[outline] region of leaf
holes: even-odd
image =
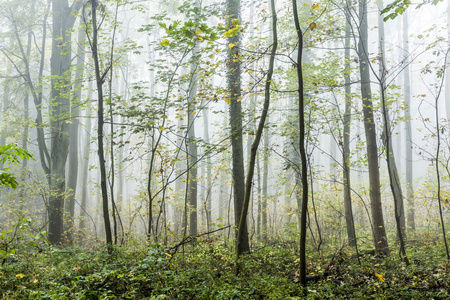
[[[199,29],[195,31],[196,36],[197,35],[201,33],[202,31]]]
[[[165,47],[167,47],[169,44],[170,43],[168,39],[163,39],[163,40],[159,42],[159,44]]]
[[[313,10],[319,9],[319,4],[313,4],[311,7],[312,11]]]
[[[311,22],[313,23],[310,23],[309,27],[311,31],[317,28],[317,24],[315,22]]]
[[[165,129],[163,126],[159,126],[159,130],[162,131],[166,130]]]
[[[380,281],[381,282],[385,283],[383,282],[385,282],[384,277],[384,273],[380,273],[380,274],[375,273],[375,275]]]
[[[230,43],[228,46],[229,50],[233,50],[231,49],[236,45],[234,43]]]

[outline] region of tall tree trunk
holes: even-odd
[[[58,244],[62,242],[63,228],[63,213],[65,196],[66,180],[66,162],[69,150],[69,142],[70,144],[69,132],[70,124],[66,121],[70,114],[70,91],[71,87],[70,83],[71,53],[71,29],[75,21],[75,13],[82,5],[82,1],[75,1],[70,7],[67,0],[52,0],[52,19],[52,48],[50,65],[52,78],[51,83],[51,101],[50,128],[51,150],[49,185],[50,194],[49,197],[49,215],[48,240],[53,244]]]
[[[360,66],[361,88],[363,107],[364,124],[366,140],[368,166],[369,170],[369,180],[371,208],[373,226],[374,246],[377,253],[389,254],[389,248],[384,223],[381,198],[379,169],[378,158],[378,151],[376,137],[376,130],[373,109],[373,102],[370,84],[370,62],[368,58],[368,33],[367,10],[367,4],[366,0],[359,0],[359,34],[358,53]]]
[[[261,228],[262,240],[267,241],[268,239],[268,159],[269,153],[268,149],[269,145],[269,137],[267,129],[264,133],[264,137],[263,164],[262,187],[262,192],[261,199],[262,197],[261,210]]]
[[[198,231],[197,216],[197,190],[198,186],[197,169],[197,150],[195,130],[196,107],[194,99],[197,93],[197,67],[195,63],[191,67],[192,81],[189,88],[188,105],[188,154],[187,158],[190,166],[188,183],[189,181],[189,234],[193,236],[197,235]],[[197,50],[196,46],[193,53],[194,59],[197,59]]]
[[[73,238],[75,210],[75,203],[76,191],[78,176],[79,145],[78,141],[79,125],[79,115],[82,96],[82,88],[84,69],[85,53],[84,48],[86,35],[85,34],[85,28],[83,27],[78,30],[77,64],[77,69],[75,73],[75,86],[74,86],[76,101],[73,103],[71,117],[72,115],[72,122],[70,126],[70,136],[69,159],[68,187],[69,191],[67,196],[66,209],[65,209],[69,219],[67,223],[67,235],[69,243],[73,243]]]
[[[235,224],[238,229],[239,227],[245,194],[245,176],[244,171],[243,148],[242,114],[241,97],[241,63],[240,58],[241,38],[241,34],[239,33],[227,39],[227,45],[233,44],[232,49],[228,49],[227,60],[228,67],[227,74],[227,84],[228,88],[230,105],[229,109],[231,133],[230,137],[232,149],[232,170],[234,201]],[[226,6],[227,26],[231,26],[232,19],[240,19],[240,12],[241,0],[227,0]],[[244,222],[244,232],[242,245],[244,253],[250,251],[247,226],[246,222]]]
[[[403,15],[403,46],[404,54],[403,63],[405,67],[403,71],[404,97],[405,108],[404,113],[406,131],[405,138],[405,145],[406,159],[405,158],[406,171],[407,216],[407,221],[408,227],[414,235],[415,229],[415,200],[413,184],[413,169],[412,152],[413,152],[412,135],[411,101],[410,65],[409,67],[410,61],[408,35],[409,37],[408,10]]]
[[[266,81],[265,86],[265,95],[264,104],[254,141],[251,148],[251,154],[245,188],[245,195],[241,214],[236,243],[236,265],[235,274],[238,275],[240,271],[239,259],[246,250],[245,247],[245,241],[246,239],[248,244],[248,235],[246,223],[247,223],[247,217],[251,193],[253,182],[253,178],[257,154],[257,150],[262,136],[269,109],[272,77],[274,69],[275,56],[278,45],[277,28],[277,18],[274,0],[270,0],[271,11],[272,15],[272,25],[273,41]]]
[[[351,89],[350,72],[351,74],[350,63],[351,59],[350,54],[350,24],[347,23],[345,30],[345,51],[344,60],[345,69],[344,73],[345,91],[345,106],[344,119],[343,142],[343,165],[344,201],[346,225],[348,238],[350,246],[355,246],[357,245],[352,206],[350,172],[350,136],[352,100],[351,93]],[[346,15],[347,11],[348,7],[346,7]]]
[[[80,221],[79,225],[80,235],[80,240],[85,234],[87,213],[86,215],[87,207],[88,178],[89,174],[89,163],[91,147],[91,139],[90,141],[92,127],[91,114],[91,109],[88,105],[85,112],[85,130],[83,148],[84,146],[84,151],[82,155],[83,160],[81,176],[82,180],[81,200],[80,211]],[[92,81],[89,81],[88,88],[88,99],[91,99],[92,91]]]
[[[299,132],[299,148],[301,160],[301,183],[302,193],[300,225],[300,283],[304,286],[306,286],[306,242],[307,220],[308,194],[308,174],[306,150],[305,145],[306,138],[305,131],[305,105],[303,79],[302,61],[303,43],[303,33],[300,26],[297,8],[297,1],[293,0],[293,6],[294,20],[298,41],[298,49],[296,65],[298,80],[298,95],[299,99],[298,104]]]
[[[104,225],[106,237],[106,241],[109,253],[112,253],[112,234],[109,213],[109,209],[107,185],[107,180],[104,150],[104,133],[103,135],[104,127],[104,114],[103,83],[103,77],[101,74],[99,63],[98,46],[98,41],[97,34],[98,36],[97,17],[97,7],[98,3],[94,0],[91,0],[92,6],[92,37],[91,46],[94,62],[97,87],[98,107],[97,137],[100,174],[100,180]]]
[[[210,155],[208,154],[206,157],[206,193],[205,204],[206,216],[207,230],[209,233],[210,229],[210,225],[212,222],[212,218],[211,211],[212,207],[211,202],[212,186],[212,179],[211,168],[212,168]],[[209,137],[209,110],[207,104],[202,112],[203,112],[204,128],[204,141],[208,146],[210,142]]]

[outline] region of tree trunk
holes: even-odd
[[[197,190],[198,186],[197,181],[198,181],[197,174],[197,150],[195,130],[195,121],[196,115],[195,113],[196,107],[194,99],[197,93],[197,77],[196,72],[197,67],[195,63],[191,67],[192,81],[189,88],[188,105],[188,154],[187,159],[188,159],[190,168],[189,173],[189,235],[194,236],[198,234],[197,214]],[[193,56],[196,60],[198,46],[194,46]]]
[[[91,147],[91,139],[90,141],[92,125],[91,116],[91,108],[87,106],[85,114],[85,121],[86,123],[84,139],[84,146],[82,169],[81,177],[82,179],[82,183],[80,215],[80,222],[79,224],[80,236],[81,240],[85,234],[87,213],[86,215],[87,205],[88,179],[89,173],[89,162]],[[92,94],[92,81],[89,81],[88,90],[88,99],[90,99]]]
[[[270,1],[272,17],[272,25],[273,41],[266,81],[265,86],[265,95],[264,104],[254,141],[251,148],[251,154],[245,188],[245,196],[240,219],[236,244],[236,265],[235,274],[238,275],[240,271],[239,260],[242,254],[246,251],[245,246],[245,240],[248,244],[248,235],[246,223],[247,223],[247,217],[251,193],[253,182],[253,178],[257,154],[257,150],[261,139],[269,109],[272,77],[274,68],[275,56],[278,45],[277,30],[277,18],[274,0]]]
[[[344,201],[346,225],[348,238],[350,246],[356,246],[356,236],[354,224],[354,218],[352,208],[350,173],[350,138],[351,116],[352,96],[351,98],[350,63],[351,59],[350,54],[350,24],[347,23],[345,30],[345,53],[344,60],[345,69],[344,73],[345,87],[345,106],[344,119],[343,142],[343,165]]]
[[[307,220],[308,190],[308,176],[307,161],[305,145],[306,136],[305,133],[305,102],[304,95],[302,63],[303,41],[303,33],[300,27],[297,9],[297,1],[293,0],[293,8],[295,28],[296,28],[298,41],[298,49],[296,65],[298,80],[298,95],[299,99],[298,106],[299,130],[299,148],[301,160],[301,181],[302,193],[300,225],[300,283],[304,286],[306,286],[306,242]]]
[[[211,230],[210,225],[212,222],[212,213],[211,208],[212,210],[211,199],[212,189],[211,158],[209,154],[206,157],[206,194],[205,203],[206,217],[207,229],[208,233]],[[207,106],[203,109],[204,131],[204,140],[206,145],[209,145],[210,142],[209,137],[209,110]]]
[[[51,73],[52,77],[51,84],[51,92],[52,106],[50,122],[51,155],[50,164],[49,188],[50,192],[49,199],[49,216],[48,239],[52,244],[58,244],[62,242],[63,228],[63,213],[65,196],[66,180],[65,176],[66,172],[66,162],[69,150],[69,132],[70,124],[66,121],[70,114],[70,97],[71,39],[71,30],[76,18],[73,12],[78,10],[82,6],[82,1],[75,1],[70,7],[67,0],[52,0],[52,7],[53,16],[52,25],[52,38]]]
[[[378,158],[378,151],[376,137],[376,129],[374,119],[372,97],[370,82],[370,71],[369,66],[370,62],[368,58],[368,34],[367,11],[367,5],[366,0],[359,0],[359,25],[360,23],[359,34],[358,53],[360,66],[361,88],[363,107],[364,126],[366,139],[367,155],[369,174],[370,197],[375,251],[379,253],[389,254],[389,248],[384,223],[381,198],[379,169]]]
[[[100,72],[99,59],[97,47],[98,47],[97,36],[98,32],[96,16],[97,8],[98,3],[93,0],[91,0],[92,6],[92,21],[93,35],[91,43],[92,54],[94,61],[98,98],[98,120],[97,137],[100,174],[100,184],[101,188],[104,225],[106,237],[106,241],[109,253],[112,253],[112,236],[109,212],[107,185],[106,165],[105,165],[103,133],[104,119],[104,113],[103,84],[103,80]]]
[[[79,106],[81,105],[82,93],[82,88],[84,69],[85,53],[84,48],[85,32],[85,28],[83,27],[78,30],[77,64],[77,69],[75,73],[75,85],[74,87],[76,99],[74,104],[73,102],[71,117],[72,115],[72,122],[70,126],[70,136],[69,159],[68,187],[69,191],[67,196],[66,209],[65,209],[69,219],[67,223],[67,235],[69,243],[73,243],[73,238],[75,210],[75,200],[78,175],[78,169],[79,145],[78,141],[79,123]]]
[[[263,241],[268,241],[268,158],[269,136],[267,130],[264,133],[264,140],[263,161],[263,165],[262,188],[262,192],[261,199],[262,197],[261,210],[261,231]]]
[[[408,14],[408,10],[403,13],[403,46],[404,54],[403,63],[405,67],[403,71],[404,91],[404,101],[405,105],[404,114],[406,131],[405,138],[405,148],[406,156],[405,160],[406,170],[406,186],[407,208],[407,225],[413,235],[415,231],[415,200],[413,182],[413,165],[412,156],[413,152],[412,135],[412,123],[410,107],[411,109],[411,92],[410,73],[409,44],[408,39],[409,33]]]
[[[244,171],[243,148],[242,114],[241,99],[241,70],[240,53],[241,41],[240,32],[238,34],[227,39],[227,45],[233,44],[232,49],[228,49],[227,65],[228,63],[227,77],[228,95],[230,104],[229,111],[231,132],[230,136],[232,149],[232,170],[234,201],[234,211],[236,228],[239,228],[241,215],[245,194],[245,178]],[[241,0],[227,0],[226,10],[227,20],[227,26],[231,25],[231,20],[236,19],[240,19],[240,10]],[[244,222],[244,232],[242,245],[244,253],[250,251],[247,226],[246,222]]]

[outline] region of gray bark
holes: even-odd
[[[78,36],[77,59],[76,63],[77,65],[77,69],[75,73],[75,83],[74,87],[75,93],[75,100],[72,104],[72,110],[71,114],[72,118],[72,122],[70,126],[70,136],[69,159],[69,163],[68,182],[67,186],[69,191],[67,196],[66,209],[65,209],[68,214],[69,219],[67,223],[67,233],[69,243],[73,242],[73,237],[75,210],[75,204],[76,190],[78,178],[79,142],[78,143],[79,123],[79,115],[82,96],[82,86],[84,70],[85,53],[84,49],[85,31],[85,27],[78,29]]]
[[[405,161],[406,169],[406,186],[407,208],[407,221],[408,227],[414,235],[415,229],[415,204],[413,182],[413,171],[412,152],[413,148],[412,141],[412,124],[410,106],[411,108],[411,91],[409,59],[409,48],[408,35],[409,37],[408,10],[403,15],[403,45],[404,53],[403,64],[406,66],[403,72],[404,94],[404,101],[405,105],[404,114],[406,131],[405,138],[405,147],[406,157]]]
[[[51,141],[50,150],[50,161],[49,168],[50,172],[49,181],[49,216],[48,239],[52,244],[58,244],[62,242],[63,228],[64,228],[63,219],[64,202],[66,194],[66,162],[69,150],[69,145],[70,141],[69,134],[70,123],[68,121],[70,114],[70,91],[71,87],[70,83],[71,51],[71,29],[74,24],[76,16],[72,13],[80,9],[82,1],[75,1],[70,7],[67,0],[52,0],[52,47],[50,64],[52,77],[51,84],[51,102],[52,108],[50,116],[50,137]]]

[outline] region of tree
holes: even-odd
[[[345,68],[344,73],[345,95],[344,94],[345,104],[345,109],[343,121],[344,121],[343,138],[343,167],[344,199],[345,215],[348,239],[351,246],[357,246],[357,244],[352,207],[350,171],[350,138],[351,116],[351,108],[352,104],[351,93],[351,85],[350,75],[351,71],[350,66],[350,39],[351,31],[350,24],[347,22],[345,30],[345,47],[344,62]],[[347,21],[349,18],[348,3],[347,1],[345,11]]]
[[[404,50],[403,60],[405,67],[403,71],[403,83],[405,108],[404,113],[406,132],[404,137],[405,141],[405,146],[406,156],[405,160],[406,166],[406,186],[407,208],[407,226],[414,234],[415,230],[415,209],[414,200],[413,175],[413,168],[412,153],[413,149],[412,136],[411,103],[411,94],[410,71],[409,51],[408,32],[409,25],[408,22],[408,12],[405,12],[403,16],[403,29],[402,33],[403,39],[403,52]]]
[[[81,7],[82,1],[74,1],[70,7],[67,0],[52,0],[52,35],[51,76],[52,74],[51,91],[52,105],[50,126],[51,136],[50,156],[49,167],[50,171],[49,182],[50,193],[49,206],[49,236],[48,240],[52,243],[57,244],[62,242],[63,227],[63,212],[65,196],[66,182],[65,178],[66,168],[66,162],[69,150],[69,133],[70,125],[66,120],[70,114],[70,69],[72,65],[71,54],[71,29],[76,19],[76,13]]]
[[[98,118],[97,122],[98,156],[99,157],[100,181],[102,201],[104,224],[105,227],[106,241],[108,248],[108,252],[112,253],[112,234],[109,213],[109,209],[107,185],[107,180],[104,150],[104,109],[103,86],[105,76],[108,71],[108,69],[103,74],[100,68],[98,46],[98,32],[99,28],[97,24],[97,8],[99,4],[96,0],[90,0],[91,15],[92,37],[88,35],[89,43],[92,51],[92,55],[94,62],[96,83],[97,85]]]
[[[382,134],[385,147],[385,152],[391,189],[394,201],[394,215],[396,222],[397,234],[400,244],[400,258],[409,266],[409,261],[406,254],[404,241],[405,235],[405,220],[402,190],[395,160],[394,151],[392,145],[392,136],[391,123],[386,98],[386,91],[387,87],[386,78],[387,71],[385,55],[384,30],[384,23],[379,15],[378,21],[379,29],[379,75],[377,76],[380,86],[381,99],[384,125],[383,134]],[[381,12],[382,9],[382,3],[378,3],[378,7]]]
[[[241,45],[241,36],[239,31],[235,34],[231,34],[227,39],[228,50],[227,59],[228,70],[227,71],[227,81],[229,108],[229,120],[231,131],[230,135],[232,150],[232,167],[233,189],[234,200],[235,224],[239,229],[240,219],[242,214],[245,195],[245,182],[243,152],[243,142],[241,92],[241,57],[240,53]],[[226,4],[227,24],[230,28],[239,29],[240,10],[241,0],[227,0]],[[242,242],[242,248],[244,252],[250,251],[247,226],[245,221],[241,230],[245,233]]]
[[[264,104],[261,116],[255,136],[251,149],[250,160],[246,180],[244,201],[241,213],[236,245],[236,265],[235,274],[238,275],[240,270],[239,267],[239,257],[246,251],[245,246],[245,240],[248,239],[246,229],[247,217],[253,182],[253,178],[256,161],[258,147],[261,139],[269,109],[272,78],[274,69],[275,55],[278,47],[277,24],[277,18],[275,5],[275,1],[271,0],[270,2],[272,17],[272,31],[273,41],[271,49],[269,65],[265,82],[265,87],[264,94],[265,92]]]
[[[364,126],[366,139],[367,155],[367,159],[369,171],[369,181],[372,221],[373,225],[374,245],[376,252],[387,254],[389,253],[389,248],[385,228],[382,207],[380,185],[380,180],[378,160],[378,151],[376,139],[376,130],[373,109],[373,99],[370,84],[370,62],[368,56],[368,34],[367,11],[367,4],[366,0],[359,0],[359,35],[358,50],[361,85],[361,92],[363,108]]]
[[[70,126],[69,164],[69,168],[67,188],[69,189],[66,206],[66,210],[69,219],[67,223],[66,229],[69,243],[73,243],[73,235],[74,227],[76,187],[77,187],[78,175],[79,145],[78,141],[79,135],[78,136],[79,128],[79,116],[81,101],[82,89],[82,85],[84,70],[85,51],[84,48],[85,32],[84,28],[80,28],[78,31],[77,67],[75,74],[75,80],[74,93],[76,98],[72,106],[72,113],[71,111],[72,122]]]
[[[304,89],[302,65],[303,39],[303,32],[300,26],[297,5],[297,1],[293,0],[293,10],[295,27],[298,41],[298,47],[296,65],[298,85],[298,107],[299,129],[299,148],[301,160],[301,176],[302,198],[300,217],[300,283],[304,286],[306,286],[306,241],[307,221],[308,195],[308,179],[307,175],[308,173],[306,152],[305,143],[306,138],[305,131],[305,108]]]

